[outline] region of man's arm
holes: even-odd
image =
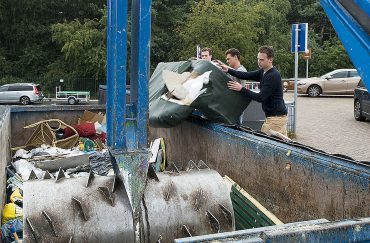
[[[226,73],[227,73],[240,79],[247,80],[251,80],[260,81],[261,70],[253,71],[249,72],[237,71],[228,67],[227,65],[218,60],[215,61],[217,62],[220,68],[220,69]]]
[[[251,80],[260,81],[260,77],[261,71],[259,70],[247,72],[239,71],[234,70],[229,68],[227,72],[231,75],[244,80]]]
[[[271,77],[266,77],[261,88],[259,93],[258,93],[248,90],[244,87],[240,90],[241,93],[246,96],[250,98],[259,102],[261,102],[265,101],[268,97],[272,95],[274,88],[274,80],[271,80]]]

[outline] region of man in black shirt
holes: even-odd
[[[262,126],[261,131],[271,135],[270,129],[283,134],[287,137],[287,111],[283,97],[283,89],[280,75],[276,68],[273,65],[274,52],[272,47],[268,46],[261,46],[259,50],[257,58],[260,69],[255,71],[247,72],[238,71],[230,69],[224,64],[220,62],[219,63],[223,71],[231,75],[244,80],[254,80],[260,82],[260,92],[258,93],[248,90],[239,83],[234,81],[228,81],[228,88],[230,89],[239,92],[252,99],[262,103],[262,108],[265,113],[266,119]]]

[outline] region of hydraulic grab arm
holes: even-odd
[[[370,15],[370,1],[366,0],[355,0],[351,1],[345,0],[321,0],[321,4],[343,44],[351,60],[368,88],[370,88]]]

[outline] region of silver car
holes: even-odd
[[[312,97],[320,96],[318,95],[323,94],[354,94],[354,91],[360,81],[360,77],[356,69],[338,69],[324,75],[320,77],[316,77],[304,79],[301,79],[297,84],[298,93],[303,94],[307,94]]]
[[[12,84],[8,84],[1,86],[0,87],[0,102],[3,103],[14,103],[14,102],[18,103],[18,102],[24,105],[30,104],[31,102],[35,102],[40,101],[44,98],[40,85],[39,85],[32,83],[14,83]]]

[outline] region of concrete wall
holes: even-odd
[[[6,167],[7,165],[10,161],[10,137],[11,133],[10,126],[10,108],[7,106],[0,106],[0,162],[0,194],[1,192],[0,199],[0,218],[2,217],[3,207],[5,203],[6,177]]]
[[[11,111],[11,143],[12,147],[16,147],[24,145],[28,138],[32,135],[33,129],[24,129],[23,127],[34,123],[42,120],[53,119],[59,119],[67,124],[72,125],[76,124],[78,120],[82,115],[85,110],[88,110],[95,113],[100,112],[105,113],[105,106],[99,105],[89,105],[79,106],[75,105],[55,106],[50,105],[48,106],[12,106]]]
[[[330,156],[324,153],[314,152],[304,148],[297,147],[268,138],[201,121],[185,122],[172,129],[150,128],[150,138],[165,137],[168,161],[175,161],[178,167],[185,167],[189,160],[203,160],[213,169],[217,170],[222,175],[227,175],[239,184],[269,210],[284,222],[291,222],[322,218],[332,220],[349,218],[366,217],[370,216],[370,209],[369,205],[370,197],[369,189],[370,167]]]

